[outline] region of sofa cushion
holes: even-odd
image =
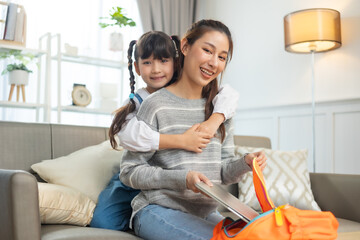
[[[137,240],[141,239],[136,236],[131,232],[126,232],[110,230],[97,228],[85,227],[74,226],[68,225],[42,225],[41,230],[42,235],[41,240],[100,240]]]
[[[119,171],[120,167],[120,163],[122,155],[122,151],[113,150],[110,145],[109,141],[102,142],[103,143],[81,149],[68,155],[51,160],[46,160],[32,165],[31,168],[43,179],[47,182],[69,187],[77,190],[88,196],[96,203],[98,196],[108,183],[113,175]]]
[[[38,183],[39,197],[39,203],[40,215],[41,223],[46,224],[70,224],[82,226],[85,226],[89,224],[92,218],[95,207],[95,203],[91,199],[85,195],[74,189],[58,185],[46,183]]]
[[[268,159],[267,161],[267,165],[263,172],[267,187],[270,197],[276,206],[287,204],[289,204],[300,209],[321,210],[315,201],[311,190],[309,174],[307,167],[307,150],[289,151],[283,151],[259,148],[253,148],[249,147],[237,146],[235,152],[241,156],[248,152],[255,152],[263,150]],[[239,199],[257,211],[261,212],[261,209],[257,199],[253,185],[252,173],[247,173],[239,183]]]

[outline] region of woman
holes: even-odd
[[[266,164],[266,158],[262,152],[249,154],[242,158],[235,157],[234,150],[232,120],[228,119],[220,126],[217,137],[212,138],[210,142],[201,154],[177,149],[161,150],[153,152],[126,152],[123,157],[120,174],[121,181],[127,185],[141,191],[132,202],[133,213],[132,217],[133,223],[132,227],[137,235],[145,239],[211,239],[213,227],[224,218],[216,211],[217,203],[212,199],[201,194],[195,186],[196,182],[202,181],[211,186],[213,182],[228,184],[238,182],[243,174],[251,170],[251,162],[254,156],[263,168]],[[229,29],[220,22],[212,20],[202,20],[193,24],[181,41],[181,61],[182,71],[177,81],[171,85],[154,93],[143,102],[136,117],[161,134],[179,134],[193,125],[209,118],[213,109],[212,100],[218,92],[217,76],[224,71],[226,64],[231,58],[233,47],[231,35]]]

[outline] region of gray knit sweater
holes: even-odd
[[[179,210],[204,218],[212,212],[216,210],[217,204],[214,200],[199,193],[195,193],[187,189],[186,184],[186,175],[191,170],[201,172],[213,182],[227,184],[238,182],[243,174],[251,170],[251,169],[245,162],[243,158],[239,158],[234,155],[233,129],[232,120],[230,119],[225,122],[226,136],[223,144],[218,137],[214,137],[201,154],[188,151],[175,149],[165,150],[161,150],[150,152],[135,152],[127,151],[124,153],[121,165],[120,178],[123,183],[135,189],[141,189],[141,192],[133,199],[132,203],[133,213],[132,217],[141,209],[150,204],[157,204],[166,207]],[[205,107],[205,99],[188,100],[176,96],[164,88],[152,94],[143,102],[137,115],[138,119],[143,121],[149,125],[152,129],[158,131],[162,134],[179,134],[184,132],[194,124],[203,122],[205,118],[204,105]]]

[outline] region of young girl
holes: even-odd
[[[200,194],[195,185],[197,181],[202,181],[211,186],[213,182],[228,184],[238,182],[244,173],[251,170],[251,161],[255,156],[262,167],[266,166],[266,158],[263,152],[251,153],[242,158],[237,158],[234,153],[233,130],[231,118],[222,124],[219,129],[219,137],[213,138],[206,148],[199,154],[179,149],[172,149],[144,152],[125,152],[121,163],[120,178],[123,183],[141,191],[132,201],[133,212],[132,217],[135,234],[145,239],[210,239],[214,227],[223,217],[216,211],[217,203],[212,199]],[[184,126],[190,126],[209,118],[213,111],[214,106],[212,102],[218,91],[217,76],[222,73],[232,53],[232,41],[230,32],[226,26],[220,22],[212,20],[202,20],[192,25],[181,42],[181,61],[182,71],[177,82],[159,90],[147,98],[142,104],[136,117],[154,130],[164,134],[178,134],[183,132]]]
[[[116,149],[117,145],[114,137],[118,134],[120,145],[129,150],[146,152],[154,150],[176,148],[200,153],[209,141],[223,121],[233,116],[237,106],[238,94],[230,86],[226,85],[220,90],[214,101],[215,108],[212,115],[207,121],[200,124],[196,124],[182,134],[170,134],[164,135],[150,129],[144,122],[140,121],[135,117],[141,103],[146,98],[152,93],[165,86],[169,85],[177,79],[180,71],[179,66],[179,39],[175,36],[170,37],[163,32],[151,31],[142,35],[138,41],[131,41],[128,52],[128,66],[130,74],[130,83],[131,91],[130,98],[127,104],[120,108],[116,113],[109,131],[109,135],[112,147]],[[134,56],[135,58],[134,66],[137,74],[142,77],[147,86],[146,88],[140,89],[134,94],[134,80],[132,56],[134,46],[135,50]]]

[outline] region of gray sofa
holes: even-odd
[[[139,239],[130,232],[122,232],[95,228],[66,225],[41,225],[39,213],[37,180],[30,170],[31,165],[45,159],[51,159],[66,155],[84,147],[97,144],[107,139],[107,128],[74,126],[66,125],[11,122],[0,122],[0,231],[0,239],[9,240],[57,240],[64,239],[89,240],[94,239],[98,240],[105,239]],[[356,204],[360,201],[359,187],[360,183],[360,175],[318,174],[311,173],[311,183],[315,199],[323,210],[332,211],[339,220],[340,225],[339,232],[360,231],[360,211]],[[271,147],[269,138],[238,136],[234,140],[240,145],[259,147]],[[236,195],[237,187],[229,186],[229,191]],[[223,211],[224,215],[231,216],[229,212]]]

